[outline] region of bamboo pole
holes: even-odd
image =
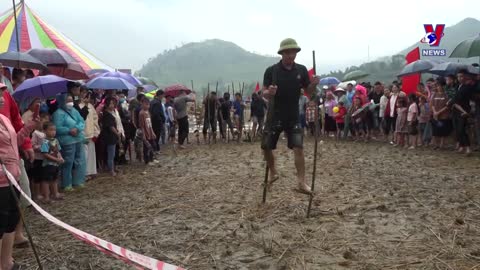
[[[318,145],[318,98],[314,92],[311,96],[315,98],[316,105],[315,114],[315,133],[314,154],[312,176],[311,193],[309,197],[309,201],[307,211],[307,218],[311,217],[310,216],[311,208],[313,200],[315,184],[316,174],[317,157]],[[312,51],[314,76],[316,76],[316,64],[315,51]]]

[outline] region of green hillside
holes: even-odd
[[[261,81],[265,68],[280,60],[279,58],[259,55],[247,51],[233,43],[215,39],[196,43],[189,43],[173,50],[166,51],[149,60],[138,73],[155,81],[160,85],[166,85],[176,83],[180,83],[190,86],[190,81],[193,80],[196,90],[205,89],[209,82],[213,90],[217,81],[219,82],[219,90],[224,91],[234,81],[236,91],[239,87],[239,82],[245,82],[247,85],[245,91],[250,91],[252,87],[257,81]]]
[[[404,56],[417,46],[421,48],[429,48],[428,44],[423,44],[419,42],[422,37],[419,37],[417,41],[409,47],[403,50],[396,55],[392,56],[382,57],[376,61],[365,63],[359,66],[355,66],[349,67],[345,70],[333,71],[327,74],[320,75],[322,76],[334,76],[340,79],[347,73],[354,70],[360,69],[369,73],[372,75],[364,79],[366,81],[380,81],[388,83],[396,79],[396,76],[401,70],[404,65]],[[467,18],[450,27],[447,27],[444,32],[444,36],[441,41],[440,48],[447,50],[447,56],[452,52],[459,42],[477,35],[480,33],[480,21],[473,18]],[[458,61],[468,63],[479,62],[479,58],[461,59],[456,59],[437,57],[421,57],[421,59],[435,59],[449,61]]]
[[[175,49],[166,51],[149,60],[138,73],[154,80],[161,86],[177,83],[181,83],[190,86],[190,81],[194,80],[195,90],[206,91],[208,82],[212,91],[217,81],[219,82],[219,92],[227,91],[233,80],[236,92],[239,88],[239,82],[245,82],[245,93],[249,93],[253,89],[256,82],[261,82],[265,68],[280,60],[278,57],[264,56],[249,52],[231,42],[215,39],[193,43],[189,43]],[[388,83],[394,80],[404,65],[404,55],[417,46],[427,49],[428,45],[419,43],[420,37],[412,45],[393,56],[382,57],[376,61],[365,63],[359,66],[352,66],[343,70],[333,71],[327,74],[322,74],[321,77],[332,76],[342,79],[347,72],[360,69],[372,74],[363,80],[368,81],[381,81]],[[472,18],[466,18],[457,24],[446,28],[440,47],[447,49],[447,54],[450,54],[459,42],[479,34],[480,30],[480,21]],[[479,62],[478,58],[474,59],[461,59],[462,62]],[[443,60],[456,61],[458,60],[445,58]],[[443,59],[437,57],[433,59]]]

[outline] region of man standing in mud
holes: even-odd
[[[301,49],[297,44],[295,40],[289,38],[282,41],[278,53],[282,56],[282,60],[278,63],[266,69],[264,76],[264,95],[269,101],[269,110],[262,140],[262,147],[270,172],[269,186],[279,178],[276,169],[274,159],[273,150],[275,149],[281,132],[285,132],[287,139],[289,149],[293,149],[295,158],[295,164],[297,172],[297,192],[311,194],[311,188],[307,185],[305,177],[305,161],[303,147],[303,134],[299,117],[299,101],[302,87],[310,97],[314,93],[319,82],[318,77],[314,77],[311,83],[310,81],[306,67],[295,62],[296,55]]]

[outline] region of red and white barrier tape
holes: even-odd
[[[24,198],[28,200],[37,211],[44,217],[56,225],[61,227],[73,234],[77,238],[105,253],[123,261],[128,264],[132,265],[138,269],[163,270],[183,270],[183,268],[172,265],[146,256],[134,252],[87,233],[69,225],[56,218],[44,210],[23,192],[11,173],[6,168],[2,163],[2,168],[11,183],[21,194]]]

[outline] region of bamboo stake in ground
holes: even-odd
[[[314,194],[314,190],[316,174],[317,153],[318,145],[318,114],[319,100],[316,94],[316,88],[315,91],[312,95],[312,100],[314,100],[316,104],[315,111],[315,135],[314,152],[313,167],[312,176],[311,193],[309,197],[309,201],[307,211],[307,218],[309,218]],[[316,66],[315,51],[312,52],[313,62],[313,66],[314,76],[316,76]]]
[[[208,105],[209,100],[210,96],[210,85],[208,82],[207,89],[207,95],[205,100],[205,104],[204,104],[206,112],[208,118],[206,119],[204,119],[204,125],[207,124],[207,128],[208,144],[210,144],[210,109]]]

